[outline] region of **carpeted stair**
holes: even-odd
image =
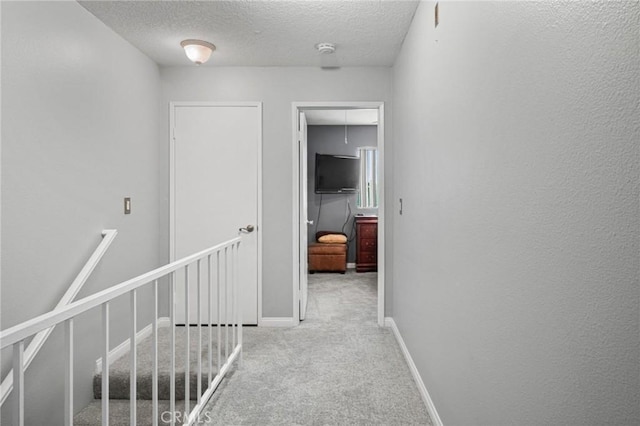
[[[130,376],[129,353],[111,363],[109,373],[110,425],[129,425],[130,395]],[[152,424],[152,340],[150,336],[138,342],[137,352],[137,425]],[[202,394],[207,389],[209,374],[209,354],[208,350],[209,332],[208,327],[202,327],[202,341],[200,355],[197,350],[198,338],[197,327],[190,327],[190,352],[189,356],[190,366],[189,395],[191,401],[190,406],[193,407],[197,398],[197,383],[198,357],[202,364],[201,387]],[[159,420],[162,413],[169,410],[170,386],[171,381],[170,364],[171,351],[169,327],[161,327],[158,331],[158,378]],[[176,411],[184,410],[185,388],[185,371],[186,331],[185,327],[177,327],[175,345],[175,381]],[[102,373],[97,373],[93,379],[94,401],[74,417],[74,424],[82,426],[101,425]],[[216,375],[217,349],[215,345],[217,330],[214,326],[212,330],[214,344],[212,348],[212,377]],[[160,419],[158,424],[164,424]]]
[[[130,426],[130,421],[129,415],[130,409],[130,404],[129,400],[119,399],[121,400],[114,399],[109,402],[109,426]],[[96,426],[101,425],[101,400],[95,400],[74,417],[74,426]],[[136,413],[137,425],[152,425],[152,414],[153,409],[151,400],[137,400]],[[170,423],[170,405],[168,400],[159,400],[159,406],[157,416],[159,425],[165,425]],[[184,401],[176,401],[175,410],[180,413],[184,412]],[[182,424],[177,421],[176,424]]]

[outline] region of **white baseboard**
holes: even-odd
[[[296,322],[293,317],[264,317],[259,320],[259,326],[266,327],[294,327],[300,324],[297,320]]]
[[[130,349],[130,339],[127,339],[109,352],[109,365],[128,353]],[[152,324],[149,324],[145,327],[136,333],[136,340],[139,341],[151,335],[153,331],[152,328]],[[169,326],[171,320],[167,317],[158,318],[158,328]],[[102,357],[96,360],[96,374],[102,373]]]
[[[356,268],[356,264],[354,263],[347,263],[346,267],[348,268],[346,269],[354,269]]]
[[[409,367],[412,375],[417,385],[420,394],[424,402],[430,417],[434,426],[444,426],[438,414],[434,404],[419,373],[415,364],[394,321],[392,317],[385,317],[384,324],[391,329],[399,345]]]

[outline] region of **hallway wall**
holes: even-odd
[[[168,169],[169,101],[261,101],[263,105],[263,317],[292,317],[293,294],[292,269],[293,196],[292,191],[293,179],[292,102],[349,101],[384,101],[389,109],[391,105],[391,68],[347,68],[326,70],[319,68],[281,67],[206,67],[187,66],[161,68],[162,92],[162,115],[161,134],[164,139],[160,160],[162,176],[160,181],[161,201],[161,250],[168,255],[168,208],[169,180]],[[391,137],[391,115],[388,108],[385,119],[385,137]],[[387,159],[392,158],[392,145],[384,146]],[[391,285],[386,286],[386,295],[390,299]],[[392,191],[389,178],[384,190]],[[391,240],[390,230],[387,234],[387,241]],[[386,250],[391,256],[389,243]],[[391,271],[387,270],[389,280]]]
[[[394,318],[445,425],[627,425],[640,423],[639,243],[640,231],[639,190],[639,2],[445,2],[439,2],[439,27],[434,27],[434,2],[421,3],[394,68],[394,199],[404,198],[403,216],[394,205]]]
[[[157,66],[75,2],[1,2],[2,72],[2,204],[1,325],[4,329],[52,310],[100,241],[102,229],[116,228],[119,234],[77,298],[87,296],[158,266],[158,129],[160,80]],[[64,389],[64,360],[62,327],[57,327],[26,373],[26,425],[62,424],[64,393],[49,391]],[[92,399],[92,377],[100,350],[100,309],[75,321],[75,406],[78,411]],[[112,348],[128,337],[128,298],[111,304]],[[150,321],[147,292],[138,294],[140,329]],[[11,400],[2,407],[2,424],[11,422]],[[2,352],[2,374],[6,374],[11,360],[10,349]],[[132,196],[132,214],[123,215],[123,199]]]

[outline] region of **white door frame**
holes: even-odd
[[[308,189],[306,185],[299,185],[300,202],[300,206],[298,219],[299,223],[299,246],[300,254],[299,259],[306,259],[308,255],[308,228],[310,224],[308,218]],[[308,154],[307,149],[308,144],[307,133],[307,123],[305,114],[301,111],[298,115],[299,121],[298,143],[299,149],[299,182],[307,182],[307,158]],[[308,302],[308,266],[306,261],[299,262],[300,268],[300,272],[298,276],[300,281],[300,305],[299,320],[305,320]]]
[[[256,232],[257,236],[257,314],[258,326],[262,325],[262,206],[263,202],[262,183],[262,165],[263,161],[262,152],[262,147],[263,143],[262,138],[263,127],[262,118],[263,115],[261,102],[217,102],[195,101],[175,101],[169,103],[170,108],[169,157],[169,258],[170,262],[175,261],[175,143],[175,108],[187,106],[190,107],[256,107],[259,114],[258,153],[257,187],[258,191]]]
[[[292,207],[293,229],[292,249],[293,257],[293,318],[295,325],[300,323],[299,301],[300,297],[300,252],[299,247],[300,237],[299,212],[300,206],[299,187],[300,183],[299,172],[298,137],[298,121],[299,113],[306,110],[321,109],[378,109],[378,117],[377,133],[378,141],[378,168],[379,190],[378,223],[378,283],[377,290],[378,296],[377,321],[379,326],[384,326],[385,291],[385,221],[384,208],[385,204],[384,181],[384,102],[292,102],[292,142],[293,182],[292,189],[293,203]]]

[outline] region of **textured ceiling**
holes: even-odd
[[[392,66],[417,7],[418,1],[364,0],[298,0],[294,1],[246,0],[229,1],[79,1],[81,5],[128,41],[161,65],[168,66],[190,65],[179,44],[181,40],[191,38],[203,39],[216,45],[217,49],[206,66]],[[331,55],[322,55],[315,50],[314,45],[320,42],[336,43],[337,51]]]

